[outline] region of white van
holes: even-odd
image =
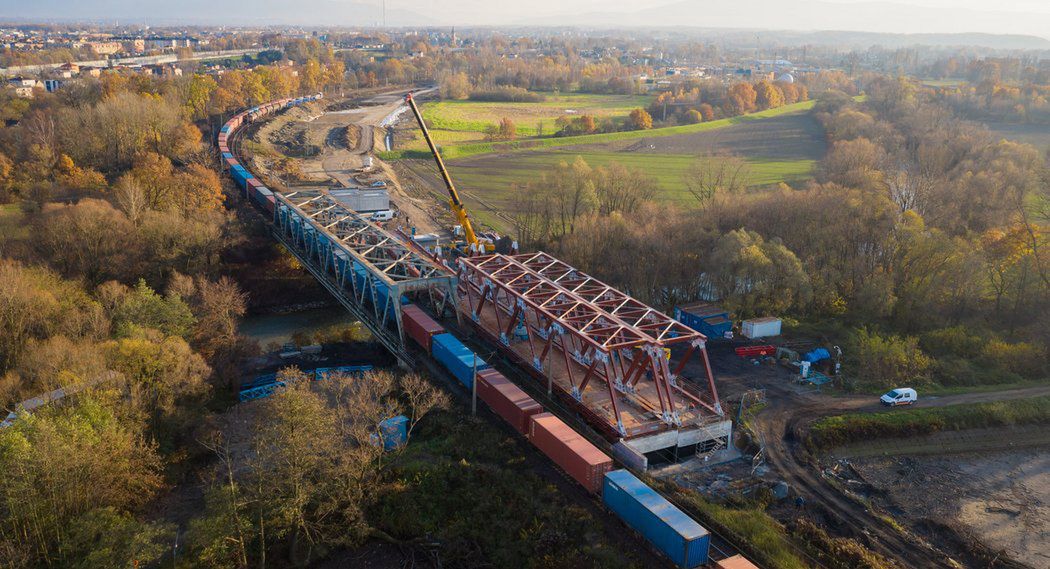
[[[375,212],[371,216],[371,221],[389,221],[397,217],[397,212],[393,210],[384,210]]]
[[[897,388],[883,395],[880,399],[881,403],[889,406],[906,405],[914,403],[917,399],[917,394],[915,390],[911,388]]]

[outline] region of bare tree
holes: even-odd
[[[708,207],[718,194],[733,194],[740,193],[745,189],[750,178],[750,171],[745,160],[736,156],[722,155],[709,155],[698,157],[685,174],[683,180],[688,191],[696,200],[701,207]]]
[[[900,165],[896,170],[888,173],[885,180],[891,200],[899,207],[901,212],[911,210],[924,217],[933,185],[932,178],[916,172],[917,168],[911,165]]]

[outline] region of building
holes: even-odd
[[[32,78],[16,77],[8,80],[8,86],[13,89],[16,96],[26,98],[33,98],[35,89],[45,87],[40,81]]]
[[[120,52],[123,50],[123,46],[120,42],[112,41],[93,41],[84,43],[94,52],[99,55],[112,55]]]

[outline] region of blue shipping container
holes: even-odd
[[[223,133],[228,133],[230,130],[230,125],[225,125],[221,127],[220,132]]]
[[[407,430],[409,419],[404,416],[396,416],[380,422],[379,429],[383,444],[384,450],[392,450],[407,443],[407,438],[408,434]]]
[[[708,562],[710,535],[708,531],[629,472],[625,470],[617,470],[605,474],[603,489],[603,503],[680,567],[693,568]]]
[[[222,152],[222,157],[224,160],[229,159],[234,157],[232,153],[230,153],[224,152],[223,154]]]
[[[475,369],[479,371],[490,367],[486,362],[465,346],[456,338],[449,333],[434,335],[432,341],[432,354],[434,358],[453,374],[453,376],[469,389],[473,387]]]
[[[694,309],[690,306],[676,307],[674,313],[675,319],[689,327],[705,335],[710,339],[721,339],[725,337],[725,332],[732,332],[732,321],[728,313],[718,308],[710,306],[705,306]]]

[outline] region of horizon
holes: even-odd
[[[457,26],[510,28],[539,27],[599,29],[676,29],[755,30],[803,32],[847,32],[911,35],[924,34],[979,34],[1025,36],[1050,40],[1050,5],[1024,0],[1004,0],[993,4],[985,0],[795,0],[780,3],[772,0],[747,0],[735,3],[729,0],[644,0],[640,2],[583,0],[538,0],[524,7],[519,3],[467,0],[411,2],[404,0],[304,0],[293,6],[284,3],[235,0],[217,5],[191,0],[174,5],[155,1],[101,0],[74,2],[67,0],[41,0],[30,5],[16,0],[0,0],[0,13],[6,14],[0,21],[18,25],[62,23],[66,24],[176,26],[191,25],[338,27],[380,27],[389,28]]]

